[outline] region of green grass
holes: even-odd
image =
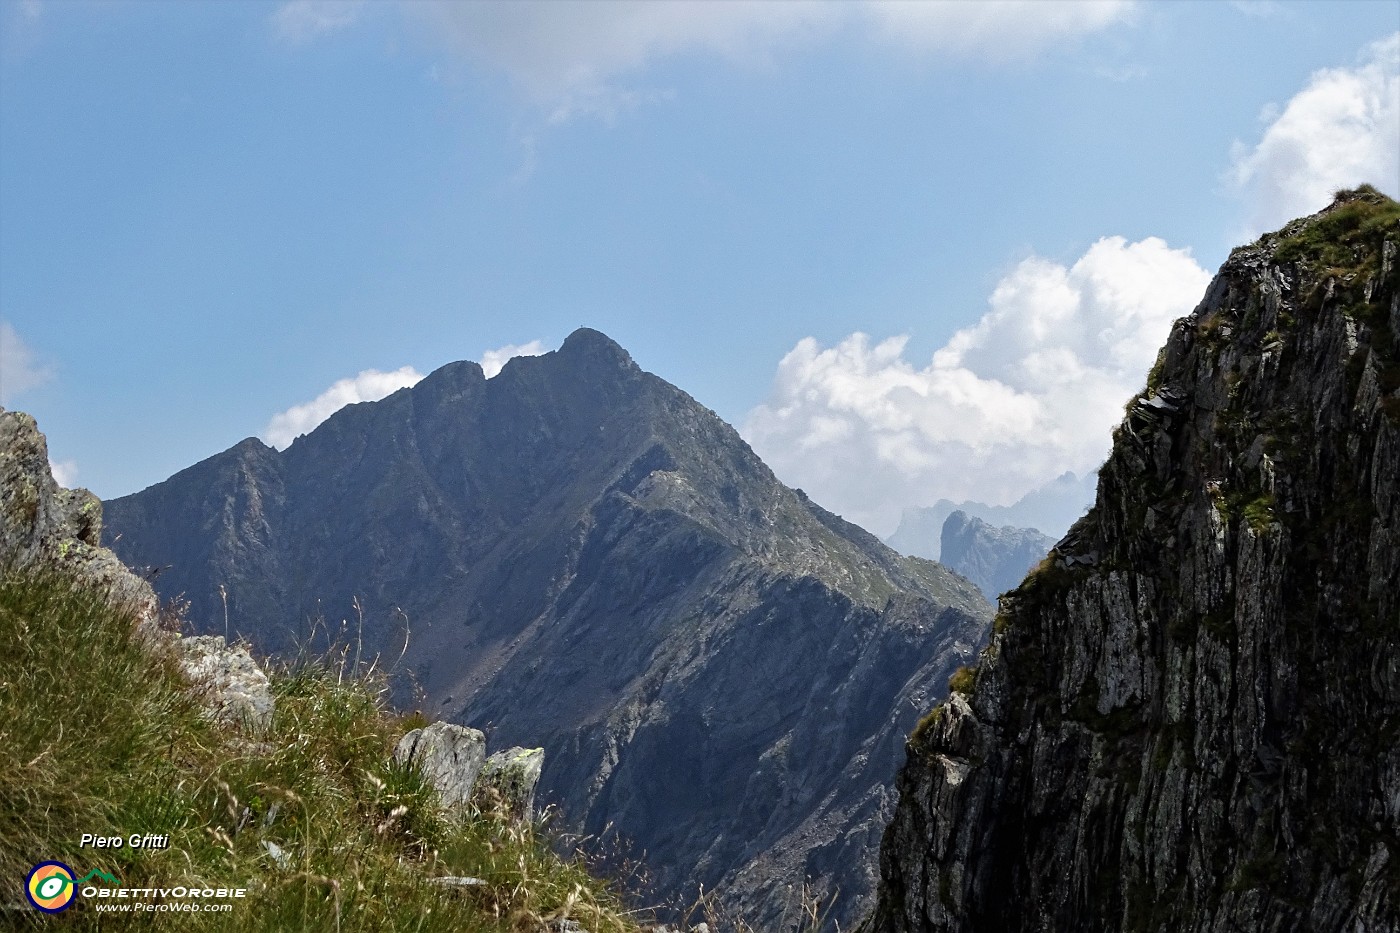
[[[922,748],[930,731],[938,726],[945,714],[945,705],[941,704],[935,707],[918,721],[908,740],[909,744],[915,748]]]
[[[1338,192],[1353,198],[1344,204],[1316,219],[1288,229],[1278,242],[1276,257],[1279,262],[1297,261],[1339,276],[1371,271],[1377,266],[1381,242],[1388,236],[1393,237],[1400,226],[1400,205],[1370,186],[1362,186],[1350,192]]]
[[[417,722],[395,719],[383,706],[378,681],[349,676],[337,662],[302,663],[272,674],[278,709],[267,735],[251,735],[207,722],[171,660],[133,637],[131,615],[90,591],[56,576],[10,575],[0,580],[0,845],[0,916],[20,925],[115,929],[131,925],[129,916],[95,911],[85,898],[57,918],[27,908],[21,885],[32,864],[60,859],[82,874],[101,868],[132,888],[201,884],[248,889],[228,913],[141,913],[143,929],[270,931],[301,930],[534,931],[551,919],[571,918],[594,933],[637,930],[616,886],[591,876],[583,859],[556,856],[540,824],[516,824],[489,812],[445,819],[418,771],[389,763],[391,745]],[[169,833],[170,847],[164,850],[78,848],[82,834]],[[461,892],[443,890],[428,879],[443,875],[473,876],[487,883]],[[266,842],[283,852],[283,865],[269,853]]]
[[[1275,500],[1271,494],[1261,491],[1237,491],[1216,495],[1214,499],[1215,506],[1227,522],[1244,521],[1257,533],[1264,533],[1270,530],[1279,520],[1275,510]]]
[[[973,691],[976,682],[977,670],[976,666],[960,666],[949,679],[949,687],[950,693],[957,693],[969,696]]]
[[[1242,515],[1245,521],[1257,532],[1267,531],[1276,521],[1274,510],[1274,500],[1271,494],[1262,493],[1244,504],[1242,508]]]

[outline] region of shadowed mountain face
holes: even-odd
[[[883,841],[881,895],[864,933],[1099,931],[1316,931],[1322,933],[1400,930],[1400,204],[1365,187],[1231,255],[1191,317],[1177,322],[1142,395],[1131,400],[1099,479],[1098,502],[1015,592],[1002,598],[993,636],[970,687],[930,714],[911,738],[897,815]]]
[[[541,797],[562,806],[566,824],[586,833],[618,832],[644,857],[659,896],[684,900],[719,886],[754,922],[776,927],[791,886],[810,876],[819,895],[840,891],[834,917],[853,918],[873,888],[877,836],[892,811],[891,781],[903,759],[903,736],[987,635],[990,609],[972,585],[935,563],[903,557],[780,483],[731,428],[684,393],[638,368],[621,348],[596,331],[579,330],[555,353],[513,360],[489,382],[474,362],[450,364],[380,402],[349,406],[280,453],[251,438],[140,493],[107,503],[107,540],[129,564],[168,567],[155,581],[164,595],[186,594],[198,623],[222,633],[226,592],[228,625],[269,651],[285,651],[328,628],[392,662],[408,644],[399,668],[412,673],[429,713],[488,730],[492,744],[546,747]]]

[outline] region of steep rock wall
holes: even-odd
[[[1131,402],[1100,477],[1097,505],[1003,604],[973,685],[927,716],[910,739],[897,812],[883,842],[878,906],[863,928],[869,933],[928,931],[1392,931],[1400,928],[1400,389],[1397,359],[1400,204],[1361,188],[1322,211],[1232,253],[1193,315],[1177,323],[1143,394]]]

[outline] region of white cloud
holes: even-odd
[[[433,35],[478,67],[502,72],[557,120],[562,116],[612,113],[638,102],[637,92],[619,89],[617,82],[634,76],[659,59],[688,54],[703,54],[766,63],[777,51],[847,30],[914,54],[1001,60],[1030,56],[1050,45],[1104,29],[1127,18],[1136,4],[1131,0],[995,0],[931,3],[872,0],[843,4],[803,0],[778,3],[700,0],[653,3],[601,0],[565,3],[519,0],[507,3],[407,3],[402,9],[429,24]]]
[[[1358,67],[1325,69],[1314,73],[1306,86],[1280,110],[1273,104],[1263,112],[1267,126],[1258,144],[1251,148],[1236,142],[1229,179],[1246,197],[1250,236],[1326,206],[1335,190],[1365,182],[1377,185],[1393,196],[1400,192],[1400,36],[1400,31],[1365,48]]]
[[[1069,268],[1040,258],[1026,259],[995,286],[988,311],[976,325],[958,331],[922,369],[905,359],[905,336],[876,342],[857,332],[829,349],[806,337],[780,361],[768,401],[750,413],[742,433],[785,482],[805,488],[815,500],[878,533],[889,533],[903,507],[932,503],[940,498],[1007,504],[1069,469],[1081,474],[1100,466],[1126,399],[1141,387],[1173,320],[1192,311],[1210,279],[1186,250],[1175,250],[1156,237],[1133,243],[1114,237],[1100,240]]]
[[[51,474],[58,485],[67,488],[75,488],[78,474],[78,467],[75,460],[70,459],[61,461],[50,461]]]
[[[404,8],[430,21],[437,35],[473,63],[503,72],[516,84],[535,98],[555,104],[577,94],[595,94],[612,79],[640,70],[652,60],[670,55],[699,51],[732,56],[765,52],[781,40],[823,27],[839,14],[839,8],[805,0],[779,4],[694,2],[642,3],[611,0],[563,3],[522,0],[506,3],[413,3]]]
[[[492,350],[487,350],[482,354],[481,365],[487,379],[492,378],[498,374],[510,358],[522,356],[537,356],[547,352],[540,340],[533,340],[521,345],[508,345]]]
[[[50,380],[53,375],[52,367],[38,364],[32,351],[9,323],[0,322],[0,405],[9,405],[15,397]]]
[[[341,379],[311,401],[291,408],[272,417],[262,434],[264,441],[278,449],[285,449],[300,435],[308,433],[338,410],[350,404],[381,399],[399,389],[416,384],[424,377],[409,365],[391,372],[367,370],[352,378]]]
[[[293,43],[300,43],[353,26],[359,19],[364,7],[363,0],[291,0],[278,8],[270,17],[274,33],[279,39]]]

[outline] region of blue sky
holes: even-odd
[[[947,496],[1005,503],[1066,469],[1087,470],[1103,459],[1114,412],[1138,385],[1173,317],[1188,312],[1231,244],[1326,203],[1328,191],[1365,180],[1400,191],[1400,6],[1393,2],[769,4],[63,3],[29,0],[0,8],[0,399],[39,418],[60,477],[109,498],[138,490],[251,434],[282,444],[342,402],[376,396],[446,363],[509,347],[551,349],[580,324],[598,328],[739,428],[785,480],[883,535],[902,509]]]

